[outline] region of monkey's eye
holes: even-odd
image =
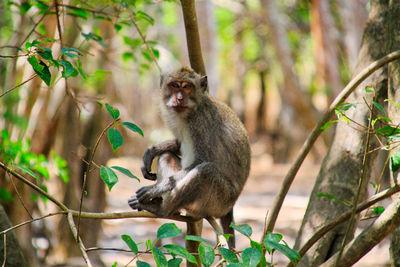
[[[179,84],[176,82],[172,82],[168,84],[170,87],[175,88],[179,88]]]

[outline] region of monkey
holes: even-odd
[[[188,67],[182,67],[175,71],[162,75],[160,80],[161,94],[161,113],[165,122],[174,135],[175,139],[165,141],[147,148],[144,154],[141,169],[143,176],[147,179],[157,181],[153,185],[141,187],[127,202],[133,210],[146,210],[161,217],[167,217],[185,211],[194,218],[220,218],[224,232],[233,235],[233,229],[228,226],[233,220],[233,207],[241,192],[249,175],[251,151],[248,136],[244,126],[233,111],[225,104],[208,95],[208,87],[207,76],[201,76]],[[158,169],[157,174],[151,172],[152,161],[158,156]],[[234,248],[235,242],[234,237],[229,239],[229,246]]]

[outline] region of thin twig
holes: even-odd
[[[0,58],[15,58],[28,56],[28,54],[25,54],[21,55],[0,55]]]
[[[378,69],[391,62],[400,58],[400,49],[387,55],[378,60],[373,62],[353,78],[335,99],[314,128],[304,143],[295,161],[285,177],[280,190],[274,201],[272,211],[268,219],[267,231],[272,232],[284,200],[297,173],[305,158],[311,149],[313,145],[321,133],[322,132],[321,127],[327,123],[333,114],[338,104],[343,103],[346,98],[367,78]]]
[[[6,166],[3,162],[0,162],[0,168],[4,169],[7,172],[11,174],[18,179],[29,186],[35,190],[39,193],[47,198],[59,207],[64,211],[68,211],[69,209],[62,203],[49,194],[41,188],[33,183],[31,182],[20,174],[13,170],[12,170]]]
[[[79,237],[75,223],[73,219],[73,216],[71,212],[68,212],[67,216],[69,225],[72,233],[74,237],[78,244],[80,250],[84,259],[87,264],[88,267],[92,267],[93,266],[86,251],[86,249],[80,237]]]
[[[4,258],[3,261],[2,267],[5,267],[7,256],[6,249],[7,251],[7,244],[6,240],[7,234],[4,234],[3,247],[4,245],[3,258]]]
[[[24,39],[19,45],[18,47],[21,47],[28,39],[35,30],[39,24],[45,17],[47,14],[47,13],[46,11],[34,25],[30,32],[27,35]],[[53,6],[48,9],[50,10]]]
[[[337,267],[339,263],[345,246],[349,237],[351,230],[353,224],[354,224],[355,220],[357,207],[360,197],[366,174],[366,170],[367,166],[366,162],[368,157],[368,152],[367,154],[370,144],[370,139],[371,135],[370,132],[372,122],[373,114],[373,107],[371,106],[369,114],[368,127],[368,129],[366,139],[363,156],[361,173],[360,174],[358,186],[355,198],[353,202],[352,214],[351,215],[350,219],[346,228],[345,234],[335,263],[335,267]],[[363,98],[367,105],[367,103],[364,97]]]
[[[87,169],[84,174],[84,178],[83,183],[80,200],[79,213],[77,227],[77,231],[79,237],[80,223],[80,215],[82,211],[83,201],[86,188],[87,184],[87,177],[91,167],[95,154],[100,143],[101,138],[104,136],[108,129],[110,129],[114,124],[115,123],[119,121],[119,119],[117,119],[117,120],[110,123],[102,132],[98,138],[95,145],[90,157],[89,163],[88,164]]]
[[[131,20],[132,23],[143,41],[151,56],[159,72],[162,73],[162,70],[158,63],[158,62],[155,56],[153,51],[150,46],[146,40],[145,36],[144,35],[141,31],[134,19],[134,18],[131,12],[129,12]]]
[[[31,218],[32,220],[33,218],[33,216],[32,215],[26,206],[14,182],[13,177],[10,177],[10,176],[7,171],[6,173],[6,177],[7,175],[12,184],[19,200],[21,203],[21,204],[25,210]]]
[[[50,213],[40,217],[31,219],[32,220],[26,221],[21,223],[6,229],[0,232],[0,234],[5,234],[18,228],[36,221],[41,220],[45,218],[50,217],[56,215],[65,214],[68,212],[64,211],[60,211],[58,212]]]
[[[39,75],[35,74],[33,76],[21,83],[17,85],[10,89],[9,89],[1,94],[0,93],[0,98],[3,97],[3,96],[17,88],[18,88],[23,85],[30,81]]]

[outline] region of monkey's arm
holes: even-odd
[[[143,158],[141,170],[144,177],[145,178],[151,180],[155,180],[157,179],[157,175],[155,173],[151,173],[151,166],[154,158],[166,152],[170,152],[176,155],[180,155],[180,143],[175,139],[171,140],[168,140],[155,145],[151,146],[147,148],[143,156]]]

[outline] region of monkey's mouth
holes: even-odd
[[[171,107],[175,112],[180,113],[181,113],[187,110],[189,108],[186,106],[173,106]]]

